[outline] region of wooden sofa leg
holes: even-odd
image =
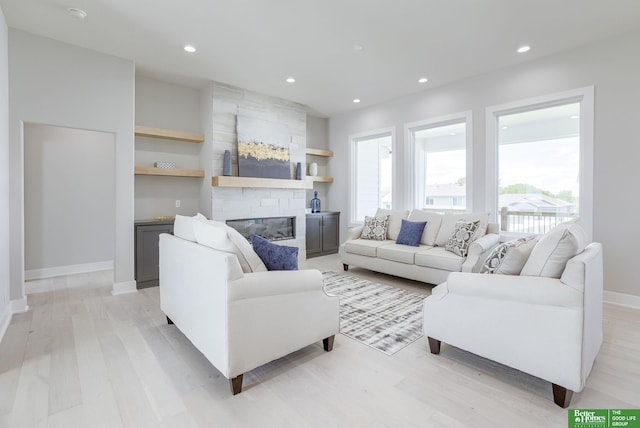
[[[344,271],[348,271],[349,267],[349,265],[347,264],[343,264],[343,269]]]
[[[167,316],[166,319],[168,324],[174,324],[172,320]]]
[[[236,395],[240,393],[242,389],[243,375],[244,374],[241,374],[231,379],[229,379],[231,390],[233,395]]]
[[[436,355],[440,353],[441,343],[441,341],[428,336],[428,340],[431,354],[436,354]]]
[[[553,395],[555,404],[563,408],[567,408],[569,405],[572,397],[573,391],[569,390],[564,387],[554,384],[552,384]]]
[[[333,335],[324,339],[323,340],[323,347],[326,352],[328,352],[332,351],[334,343],[335,335]]]

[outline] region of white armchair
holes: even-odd
[[[321,272],[314,270],[280,271],[244,273],[235,254],[216,250],[189,240],[162,233],[160,237],[160,291],[161,309],[166,314],[168,322],[174,324],[211,363],[229,380],[233,395],[241,392],[243,373],[316,342],[322,339],[325,351],[332,351],[334,336],[339,330],[339,297],[326,295]]]
[[[456,272],[449,274],[446,282],[436,287],[424,303],[423,326],[424,334],[428,337],[431,353],[439,354],[441,341],[551,382],[555,403],[562,407],[568,407],[573,392],[582,391],[602,342],[603,261],[601,243],[591,243],[579,254],[570,259],[559,279],[533,276],[499,275]]]

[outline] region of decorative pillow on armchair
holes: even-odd
[[[535,236],[520,238],[505,242],[495,247],[490,253],[484,262],[479,273],[514,275],[519,275],[528,258],[537,242]]]
[[[278,245],[273,243],[268,240],[256,235],[251,235],[250,238],[253,249],[264,263],[269,271],[280,270],[298,270],[298,247]]]
[[[480,221],[458,221],[455,225],[454,231],[445,246],[445,250],[453,253],[461,257],[466,257],[470,244],[473,242],[475,234],[480,225]]]
[[[365,216],[364,228],[363,229],[360,237],[361,239],[376,240],[385,240],[387,235],[387,231],[389,223],[389,215],[380,216],[374,217]]]

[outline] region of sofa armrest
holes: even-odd
[[[473,242],[469,247],[467,257],[461,268],[461,272],[477,272],[490,251],[499,243],[500,235],[491,233],[485,235]]]
[[[235,301],[245,299],[278,295],[300,293],[314,291],[324,291],[324,284],[321,272],[312,268],[305,270],[273,271],[248,273],[243,276],[243,277],[228,283],[228,291],[229,301]]]
[[[581,308],[583,297],[582,293],[562,283],[559,279],[543,277],[492,274],[483,274],[460,272],[453,272],[447,276],[446,288],[449,294],[494,300],[500,300],[512,302],[519,302],[537,305],[557,306],[567,308]]]
[[[358,226],[350,228],[347,231],[347,240],[352,240],[357,239],[361,236],[364,226]]]

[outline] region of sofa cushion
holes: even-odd
[[[407,218],[409,212],[405,210],[391,210],[379,208],[376,212],[375,216],[389,215],[389,221],[387,233],[387,239],[394,240],[394,242],[397,238],[401,228],[401,220]]]
[[[528,259],[530,254],[537,242],[535,236],[520,238],[505,242],[495,247],[489,254],[483,263],[479,273],[514,275],[519,275],[523,267]]]
[[[364,226],[362,230],[360,238],[367,240],[373,240],[382,241],[386,239],[388,226],[389,222],[389,216],[385,215],[377,216],[373,217],[365,216]]]
[[[460,271],[465,258],[458,256],[451,252],[447,251],[442,247],[432,247],[432,248],[416,252],[415,257],[415,265],[450,271]]]
[[[552,229],[540,239],[533,249],[520,274],[524,276],[538,276],[556,278],[560,278],[568,260],[584,250],[586,243],[586,235],[580,223],[576,221],[569,221],[561,224]]]
[[[360,239],[356,239],[345,242],[344,247],[345,252],[355,254],[372,257],[377,257],[377,249],[382,246],[388,244],[393,243],[393,241],[387,240],[383,241],[369,240]]]
[[[469,213],[452,213],[448,212],[443,215],[442,223],[438,232],[435,244],[437,246],[445,246],[455,230],[457,221],[468,221],[472,222],[479,221],[479,227],[475,234],[474,239],[478,239],[486,234],[487,225],[489,216],[489,212]]]
[[[267,271],[266,267],[260,258],[255,252],[247,240],[238,232],[234,229],[221,222],[210,220],[204,221],[196,221],[193,223],[196,240],[199,244],[204,245],[217,250],[232,253],[236,255],[244,273]]]
[[[416,222],[403,219],[402,218],[401,229],[396,240],[396,243],[415,247],[418,247],[424,230],[427,223],[426,221],[422,221]]]
[[[377,248],[377,258],[408,264],[414,264],[414,256],[416,252],[426,248],[426,246],[417,247],[394,243],[390,243]]]
[[[282,270],[298,270],[298,247],[279,245],[273,243],[268,240],[256,235],[251,235],[250,238],[251,244],[254,250],[266,266],[269,271]]]
[[[193,222],[203,220],[207,220],[205,216],[199,213],[192,217],[188,216],[176,215],[174,222],[173,235],[188,240],[192,242],[196,242]]]
[[[407,220],[412,221],[426,221],[427,223],[422,235],[420,242],[422,245],[434,246],[438,232],[441,226],[443,214],[418,209],[414,209],[408,214]]]
[[[476,233],[479,227],[479,221],[458,221],[456,225],[453,233],[446,244],[445,249],[461,257],[466,257],[469,247],[475,238]]]

